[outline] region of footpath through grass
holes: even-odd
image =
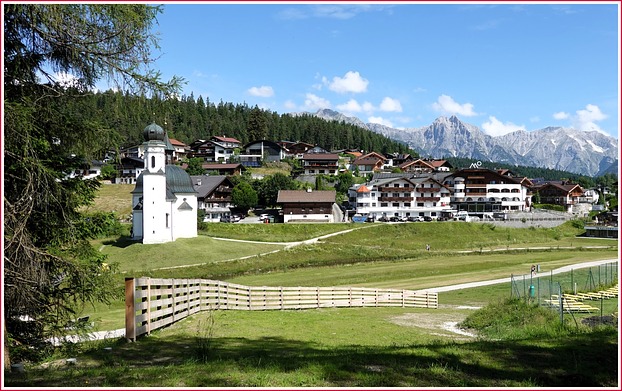
[[[299,311],[223,311],[199,313],[130,344],[121,340],[69,345],[44,366],[27,366],[26,374],[5,374],[6,385],[20,387],[491,387],[617,387],[617,328],[603,328],[592,330],[568,317],[569,327],[542,326],[538,332],[520,333],[521,327],[514,324],[515,335],[499,335],[497,340],[464,336],[443,329],[448,324],[462,322],[475,311],[469,307],[486,305],[510,296],[510,284],[439,293],[439,310],[392,308],[323,309]],[[530,265],[540,263],[543,277],[549,269],[589,260],[618,258],[617,241],[602,241],[576,238],[579,231],[568,223],[555,229],[502,229],[480,224],[458,223],[414,223],[406,224],[365,224],[363,229],[275,253],[234,260],[231,252],[254,255],[283,245],[219,241],[212,237],[226,237],[267,242],[301,241],[331,232],[333,225],[309,225],[303,228],[274,224],[216,224],[199,238],[153,246],[125,244],[123,239],[109,242],[101,250],[132,273],[162,277],[223,279],[250,285],[293,286],[360,286],[417,289],[528,273]],[[104,330],[123,327],[124,303],[120,300],[109,307],[100,305],[91,315]],[[184,268],[153,270],[165,265],[183,265],[190,259],[203,259],[202,265]],[[605,308],[606,313],[618,312],[617,299]],[[78,364],[69,367],[65,362],[65,357],[78,357]],[[517,249],[538,246],[552,248],[534,251]],[[594,245],[608,247],[599,249],[579,248]],[[574,274],[575,281],[585,281],[582,275]],[[119,274],[120,288],[124,277],[130,274]],[[504,252],[484,252],[502,248]],[[560,249],[571,245],[573,250]]]

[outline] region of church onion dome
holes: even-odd
[[[161,127],[154,122],[153,123],[149,125],[144,129],[143,133],[145,141],[149,141],[154,140],[164,141],[165,139],[165,133],[162,127]]]
[[[167,187],[171,192],[175,194],[180,193],[196,193],[190,175],[184,170],[180,167],[175,165],[167,165],[165,169],[166,181]]]

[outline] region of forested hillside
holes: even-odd
[[[237,104],[221,102],[216,104],[200,97],[196,98],[192,95],[174,99],[148,98],[108,91],[84,96],[82,101],[73,103],[82,115],[91,115],[106,126],[116,130],[122,138],[122,146],[136,145],[142,142],[142,132],[145,126],[154,121],[168,132],[169,137],[188,143],[198,139],[206,139],[216,135],[233,137],[245,143],[258,139],[300,141],[316,145],[328,150],[352,148],[367,151],[413,153],[406,145],[370,131],[350,124],[331,122],[309,115],[295,116],[262,110],[256,107],[252,108],[245,104]]]
[[[216,104],[200,96],[196,99],[193,95],[172,99],[150,98],[110,91],[84,95],[79,99],[58,101],[58,110],[68,113],[78,113],[102,129],[99,133],[103,153],[113,145],[124,147],[142,143],[144,127],[154,121],[165,129],[170,137],[188,143],[198,139],[206,139],[216,135],[233,137],[245,143],[258,139],[300,141],[320,146],[330,151],[348,148],[385,153],[393,152],[417,154],[401,142],[392,140],[379,134],[345,122],[330,121],[307,114],[296,116],[267,111],[246,105],[221,102]],[[482,161],[482,167],[491,169],[504,168],[511,169],[516,175],[551,180],[570,180],[585,186],[593,186],[592,178],[564,171],[534,167],[518,166]],[[467,168],[474,160],[449,157],[448,161],[456,168]]]

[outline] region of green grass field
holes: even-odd
[[[583,291],[593,279],[611,280],[611,269],[582,269],[550,277],[549,270],[590,260],[618,259],[618,241],[577,238],[580,231],[569,223],[553,229],[503,229],[486,224],[450,223],[369,224],[317,224],[301,225],[263,224],[211,224],[198,238],[157,245],[130,244],[125,237],[103,240],[96,244],[108,257],[108,262],[120,264],[119,287],[125,277],[144,275],[156,277],[218,279],[249,285],[286,286],[354,286],[419,289],[514,276],[513,282],[439,293],[439,309],[385,308],[349,308],[288,311],[219,311],[199,313],[132,343],[112,339],[67,347],[45,366],[27,368],[26,375],[8,374],[5,381],[8,386],[27,387],[406,387],[618,387],[618,336],[616,327],[590,329],[581,324],[581,319],[595,314],[566,317],[562,328],[553,310],[522,308],[500,303],[516,293],[525,296],[525,278],[532,264],[539,264],[537,302],[547,294],[546,289],[554,281],[570,291],[575,283]],[[448,329],[448,324],[458,324],[479,313],[476,308],[497,305],[482,318],[499,317],[504,332],[493,337],[460,335]],[[101,305],[84,309],[101,331],[124,327],[124,302],[120,299],[109,306]],[[265,243],[300,241],[351,228],[356,230],[285,250],[285,245]],[[603,315],[618,314],[617,298],[589,304],[603,308]],[[78,357],[78,366],[65,366],[63,357]],[[247,239],[253,243],[223,241],[215,238]]]

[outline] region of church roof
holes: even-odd
[[[187,172],[180,167],[175,165],[167,165],[165,169],[167,187],[174,193],[196,193],[190,177]]]
[[[181,193],[196,193],[190,177],[181,167],[174,165],[166,165],[165,169],[166,183],[166,199],[168,200],[175,199],[174,194]],[[154,175],[145,170],[138,177],[136,181],[136,185],[132,193],[143,193],[143,179],[144,175]]]

